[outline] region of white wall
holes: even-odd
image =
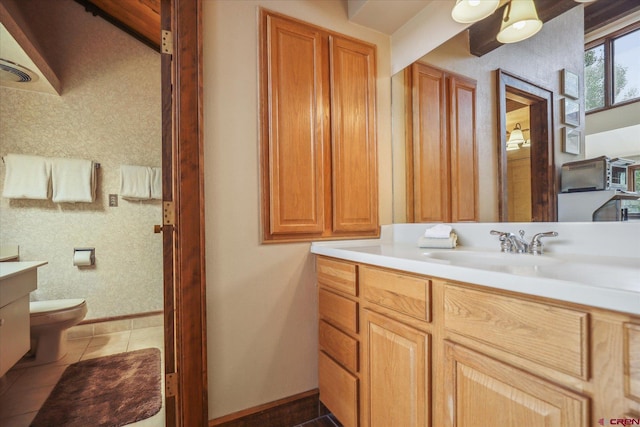
[[[205,167],[207,307],[209,417],[213,418],[317,388],[317,303],[314,262],[307,243],[261,245],[259,229],[258,123],[258,6],[264,7],[377,45],[377,103],[380,198],[380,217],[383,224],[392,222],[391,216],[390,65],[389,38],[381,34],[348,22],[345,2],[339,0],[267,1],[205,0],[203,4],[204,68],[204,145]]]
[[[0,199],[0,241],[2,245],[20,245],[21,260],[45,260],[49,264],[40,268],[38,290],[32,293],[32,299],[86,298],[88,306],[88,318],[99,318],[161,310],[163,306],[162,257],[162,235],[153,234],[153,226],[161,220],[160,202],[126,202],[121,199],[117,208],[108,208],[108,193],[119,193],[119,165],[126,164],[161,166],[161,115],[160,54],[100,18],[94,16],[72,0],[33,0],[22,3],[41,45],[64,88],[61,96],[0,87],[0,155],[14,153],[87,159],[99,162],[97,199],[94,203],[58,204],[48,201]],[[96,268],[81,270],[72,265],[73,247],[96,247]],[[4,166],[0,163],[0,189],[4,182]]]

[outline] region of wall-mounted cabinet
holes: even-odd
[[[261,182],[262,236],[264,241],[289,241],[355,237],[376,237],[379,233],[375,106],[376,51],[375,46],[264,10],[261,14]]]
[[[476,81],[419,63],[414,63],[406,72],[407,148],[407,213],[409,222],[469,222],[478,220],[477,151],[475,136]]]

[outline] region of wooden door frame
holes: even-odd
[[[206,330],[204,207],[203,178],[204,170],[202,132],[202,0],[161,0],[161,29],[170,31],[171,50],[162,54],[163,208],[173,210],[175,217],[173,226],[163,227],[165,331],[165,368],[167,387],[175,396],[166,398],[166,426],[207,426],[208,420]]]
[[[531,145],[532,222],[552,222],[557,221],[555,165],[554,157],[553,92],[538,85],[502,70],[496,70],[498,115],[498,140],[497,153],[498,157],[499,209],[499,221],[504,222],[508,221],[507,161],[506,146],[506,92],[516,93],[530,104],[531,112],[531,119],[530,123],[531,137],[536,143]]]

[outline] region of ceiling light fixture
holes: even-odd
[[[499,0],[457,0],[451,14],[452,18],[457,22],[462,23],[473,23],[481,20],[492,14],[497,8],[499,4]]]
[[[543,23],[538,17],[535,5],[533,0],[512,0],[506,6],[500,31],[497,36],[497,40],[502,43],[513,43],[521,41],[534,35],[542,28]]]
[[[523,132],[522,132],[520,123],[517,123],[514,129],[510,134],[507,142],[506,149],[508,151],[515,150],[519,149],[521,144],[525,143]]]

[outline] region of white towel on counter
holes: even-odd
[[[450,225],[442,224],[436,224],[436,225],[426,229],[425,234],[424,232],[424,237],[428,238],[439,239],[446,239],[450,238],[450,235],[452,231],[452,227]]]
[[[93,161],[80,159],[64,158],[51,158],[52,172],[52,186],[53,192],[52,201],[58,203],[72,203],[81,202],[90,203],[95,201],[96,181],[95,165]]]
[[[457,234],[454,232],[450,232],[449,238],[430,238],[421,236],[418,241],[418,247],[423,248],[454,249],[457,245]]]
[[[122,198],[133,200],[149,200],[151,197],[151,168],[145,166],[121,165],[120,168],[120,194]]]
[[[151,179],[150,194],[152,199],[162,199],[162,169],[158,167],[152,167],[151,170]]]
[[[17,154],[8,154],[4,157],[5,167],[5,177],[3,195],[6,198],[19,199],[48,199],[49,195],[49,185],[51,173],[51,164],[48,158],[38,156]]]

